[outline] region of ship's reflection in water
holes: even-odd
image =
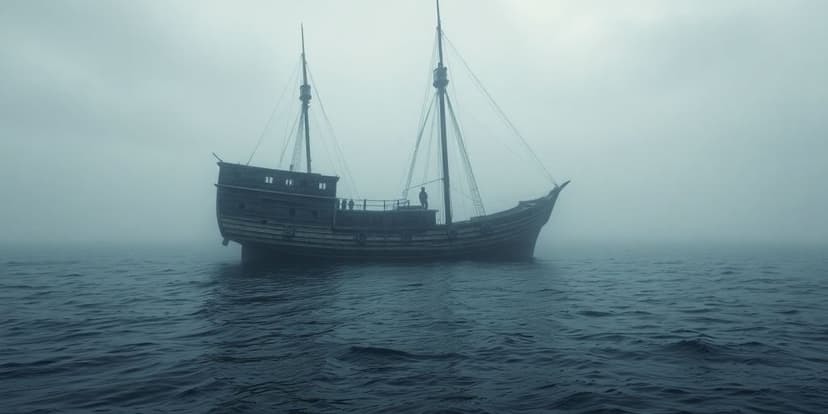
[[[524,312],[530,311],[524,306],[515,306],[514,290],[537,289],[554,280],[551,265],[534,263],[501,264],[495,272],[491,264],[467,263],[437,263],[423,265],[389,264],[363,265],[334,264],[265,266],[221,265],[215,269],[213,290],[204,300],[204,315],[209,324],[206,360],[219,384],[214,384],[224,397],[216,401],[218,410],[252,409],[258,407],[315,411],[343,408],[396,409],[407,404],[414,408],[428,399],[458,403],[484,396],[489,369],[472,360],[497,356],[502,340],[529,341],[529,337],[520,335],[521,326],[543,324],[546,331],[554,330],[554,322],[542,322]],[[522,373],[503,364],[498,375],[516,380]]]

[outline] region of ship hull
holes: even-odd
[[[517,207],[495,214],[455,223],[450,226],[436,225],[427,228],[399,230],[391,229],[344,229],[331,226],[302,225],[261,220],[257,217],[219,213],[218,219],[223,238],[242,245],[242,258],[244,262],[273,262],[335,260],[379,261],[383,260],[404,261],[455,260],[461,259],[478,260],[526,260],[533,256],[536,241],[541,229],[549,219],[562,185],[543,197],[533,200],[520,202]]]

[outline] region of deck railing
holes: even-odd
[[[406,199],[380,200],[364,199],[358,199],[336,198],[338,211],[339,210],[376,211],[388,211],[410,206],[410,201]],[[345,204],[343,209],[343,200]]]

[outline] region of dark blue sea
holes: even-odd
[[[246,268],[239,264],[238,250],[207,247],[85,246],[4,247],[0,252],[0,413],[172,412],[217,413],[267,412],[520,413],[572,412],[577,413],[828,413],[828,251],[814,247],[726,246],[570,246],[540,251],[534,263],[341,264]]]

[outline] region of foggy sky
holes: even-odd
[[[432,1],[139,1],[7,1],[0,2],[0,241],[220,241],[215,221],[215,152],[230,162],[246,162],[298,62],[300,21],[305,23],[309,65],[362,197],[397,198],[415,138],[422,99],[429,80],[435,20]],[[444,31],[559,182],[571,179],[541,237],[541,246],[578,241],[828,242],[828,25],[828,2],[813,0],[649,1],[443,0]],[[448,54],[448,66],[470,154],[488,211],[495,212],[552,189],[530,165],[509,151],[518,147],[470,82],[456,57]],[[298,112],[298,85],[291,85],[253,164],[276,167],[286,126]],[[315,165],[325,173],[336,173],[323,149],[329,137],[313,135]],[[317,95],[310,109],[318,115]],[[323,134],[318,123],[311,134]]]

